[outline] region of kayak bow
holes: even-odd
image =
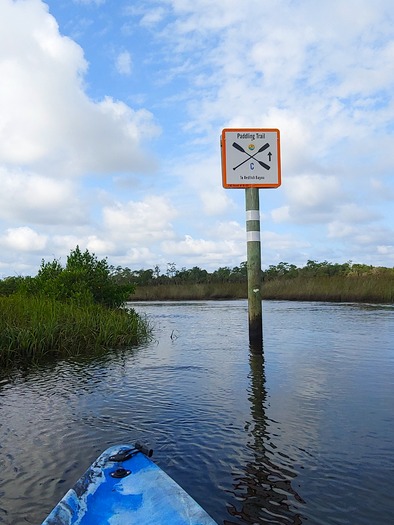
[[[137,444],[135,446],[121,445],[111,447],[103,452],[73,487],[69,490],[41,525],[188,525],[218,525],[190,495],[185,492],[177,483],[150,459],[153,452]]]

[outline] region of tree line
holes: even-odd
[[[223,266],[212,272],[202,269],[197,266],[188,269],[184,267],[178,270],[175,263],[167,263],[166,271],[162,272],[158,264],[152,269],[131,270],[127,268],[113,268],[113,278],[120,283],[125,282],[131,283],[135,286],[155,286],[167,284],[207,284],[230,283],[242,283],[247,281],[247,263],[246,261],[235,267]],[[394,275],[394,268],[376,267],[370,265],[354,263],[350,261],[343,263],[331,263],[327,261],[319,262],[315,260],[308,260],[305,266],[300,267],[286,262],[281,262],[276,265],[271,265],[265,270],[261,271],[261,281],[269,281],[281,279],[344,276],[361,276],[373,274]]]
[[[42,295],[63,301],[71,301],[80,304],[98,303],[108,307],[119,307],[130,298],[138,286],[182,285],[201,284],[241,283],[247,282],[247,262],[245,261],[234,267],[224,266],[210,272],[197,266],[188,269],[183,267],[179,270],[174,262],[168,262],[163,272],[158,264],[154,268],[134,270],[127,267],[116,267],[109,264],[106,258],[100,260],[86,249],[83,253],[78,245],[67,258],[64,268],[57,258],[50,262],[42,261],[36,277],[13,276],[0,280],[0,295],[7,296],[18,292],[27,295]],[[379,267],[363,264],[356,264],[349,261],[341,264],[324,261],[308,260],[305,266],[301,267],[285,262],[281,262],[261,271],[261,278],[263,282],[286,279],[343,276],[358,276],[375,275],[394,276],[394,268]]]

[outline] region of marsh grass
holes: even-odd
[[[284,278],[263,281],[262,286],[262,298],[275,300],[324,301],[347,302],[360,302],[383,303],[389,304],[394,302],[394,275],[369,273],[365,275],[327,276]],[[174,284],[154,286],[138,286],[131,300],[198,300],[221,299],[247,299],[247,283],[228,282],[224,283],[196,284],[191,285],[181,284]]]
[[[228,282],[226,283],[211,283],[177,284],[166,284],[155,286],[137,286],[135,291],[130,300],[135,301],[188,300],[212,300],[244,298],[247,297],[247,283],[234,283]]]
[[[263,298],[268,299],[276,299],[310,301],[355,302],[359,302],[382,303],[389,304],[394,302],[394,277],[369,274],[364,276],[327,276],[308,278],[280,279],[266,282],[263,286]]]
[[[97,304],[93,304],[86,306],[78,306],[72,303],[66,303],[41,297],[23,297],[16,294],[8,297],[0,297],[0,363],[4,366],[21,363],[32,362],[37,362],[46,357],[65,357],[104,352],[109,349],[138,345],[151,337],[151,329],[147,320],[136,314],[134,310],[114,309],[109,309]]]

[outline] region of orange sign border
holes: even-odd
[[[222,183],[224,188],[278,188],[281,184],[281,165],[280,142],[280,130],[276,128],[226,128],[222,130],[221,139],[221,150],[222,172]],[[273,132],[277,134],[277,156],[278,182],[269,184],[265,183],[245,184],[233,184],[227,183],[226,149],[226,140],[225,136],[227,132],[236,132],[240,133],[251,132]]]

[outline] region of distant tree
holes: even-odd
[[[300,274],[307,277],[324,276],[345,275],[349,273],[351,267],[351,263],[349,262],[343,264],[331,263],[326,260],[322,262],[318,262],[314,260],[308,260],[306,266],[300,270]]]
[[[176,265],[174,262],[171,262],[167,263],[167,271],[166,273],[169,278],[171,278],[175,277],[177,273]]]
[[[193,268],[189,270],[189,274],[190,280],[191,282],[199,284],[199,283],[203,283],[207,282],[208,274],[207,270],[199,268],[198,266],[194,266]]]
[[[298,268],[294,265],[286,262],[281,262],[276,265],[270,265],[264,273],[264,279],[269,280],[281,278],[292,278],[297,276],[299,272]]]
[[[154,269],[153,270],[153,275],[155,279],[158,279],[160,276],[160,269],[159,265],[155,265]]]
[[[145,269],[141,269],[133,272],[134,282],[137,285],[144,286],[152,284],[153,276],[154,271],[151,269],[143,270]]]
[[[242,282],[247,280],[247,262],[245,261],[240,263],[239,267],[235,266],[232,270],[231,275],[231,280],[238,282]]]
[[[226,266],[227,267],[220,267],[215,271],[212,273],[211,278],[213,282],[229,282],[232,271],[231,268]]]
[[[371,272],[373,268],[373,266],[364,264],[354,264],[351,266],[351,270],[350,273],[354,275],[363,275],[367,274]]]
[[[111,277],[117,285],[118,284],[133,284],[135,280],[134,277],[134,272],[127,267],[124,268],[120,266],[115,267],[111,266],[110,267]]]
[[[176,283],[185,284],[196,284],[203,283],[207,282],[208,273],[207,271],[196,266],[192,267],[194,268],[188,269],[184,267],[179,271],[176,274],[175,278],[173,279]]]

